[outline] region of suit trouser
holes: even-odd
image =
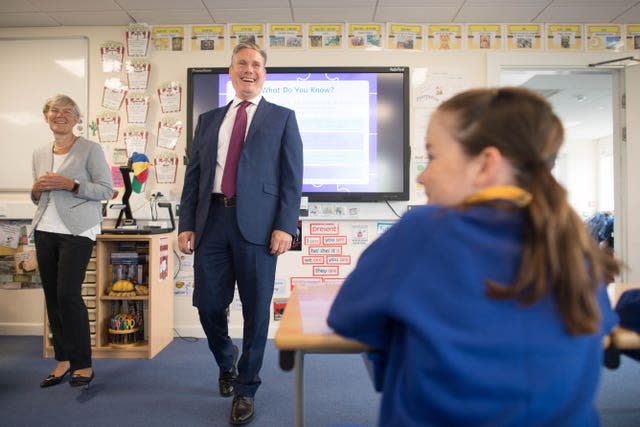
[[[207,225],[195,252],[194,259],[195,288],[192,302],[198,309],[200,320],[208,340],[208,345],[216,360],[221,372],[229,370],[233,363],[233,344],[228,332],[227,308],[233,299],[236,281],[241,302],[244,324],[243,335],[242,354],[238,362],[238,374],[234,387],[234,394],[242,396],[254,396],[261,382],[259,374],[262,364],[269,326],[270,304],[273,292],[277,257],[270,255],[268,245],[258,245],[247,242],[242,236],[237,224],[235,207],[226,207],[212,203],[209,212]]]
[[[87,308],[81,296],[81,288],[94,244],[92,240],[86,237],[40,231],[36,230],[35,235],[36,255],[44,292],[49,324],[52,334],[55,361],[69,361],[71,371],[91,367],[91,349],[89,325]]]

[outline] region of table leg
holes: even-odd
[[[304,427],[304,351],[299,350],[295,352],[295,361],[294,365],[295,369],[295,427]]]

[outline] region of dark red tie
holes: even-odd
[[[251,104],[249,101],[242,101],[237,108],[238,108],[229,144],[226,161],[224,168],[221,186],[221,190],[226,197],[233,197],[236,193],[236,187],[237,169],[245,136],[247,121],[247,117],[246,110],[247,106]]]

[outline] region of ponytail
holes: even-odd
[[[606,256],[589,235],[582,221],[568,203],[566,191],[555,179],[548,168],[539,168],[531,178],[531,185],[529,189],[532,195],[532,201],[525,211],[524,246],[522,260],[516,282],[511,286],[503,286],[493,281],[487,280],[487,296],[499,299],[515,299],[525,306],[531,306],[549,292],[554,296],[560,315],[568,331],[573,335],[597,333],[600,322],[600,314],[595,289],[605,278],[618,273],[618,264],[611,258]]]

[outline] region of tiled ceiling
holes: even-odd
[[[154,25],[161,24],[195,24],[264,22],[283,23],[343,22],[464,23],[470,22],[549,23],[573,22],[578,23],[640,23],[640,1],[636,0],[0,0],[0,27],[118,26],[136,22]]]

